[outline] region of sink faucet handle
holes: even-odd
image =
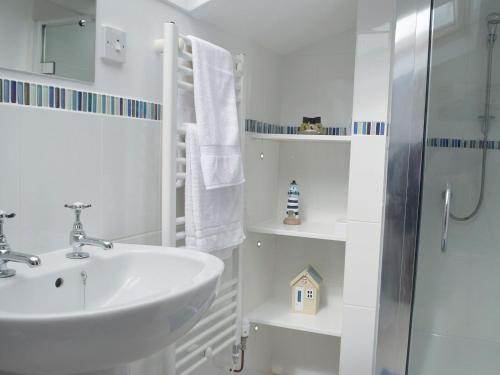
[[[14,217],[17,215],[14,213],[7,213],[4,211],[0,210],[0,220],[7,219],[7,218],[9,219]]]
[[[81,202],[75,202],[71,204],[65,204],[64,207],[72,209],[80,212],[84,209],[92,207],[91,206],[91,204],[85,204]]]
[[[8,219],[13,218],[17,215],[14,213],[7,213],[4,211],[0,210],[0,251],[7,251],[11,250],[3,230],[3,224],[5,219]]]
[[[75,216],[75,221],[73,225],[73,232],[79,233],[80,234],[85,235],[85,233],[83,230],[83,226],[80,220],[80,217],[82,210],[86,209],[91,207],[91,204],[86,204],[79,202],[75,202],[71,204],[65,204],[64,207],[74,210]]]

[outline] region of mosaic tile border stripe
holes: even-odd
[[[276,124],[272,124],[259,121],[251,119],[246,119],[245,124],[245,128],[246,132],[256,133],[263,134],[298,134],[298,126],[287,126]],[[335,136],[341,135],[342,136],[349,135],[350,132],[348,127],[323,127],[326,131],[326,135],[330,135]]]
[[[0,78],[0,103],[4,103],[51,109],[55,109],[125,117],[154,120],[161,120],[162,116],[162,108],[161,104],[122,97],[108,95],[48,85],[5,79]]]
[[[485,144],[483,140],[471,140],[451,138],[428,138],[426,141],[426,146],[434,148],[442,148],[465,149],[476,149],[481,150],[485,148]],[[500,150],[500,141],[492,140],[486,142],[486,148],[489,150]]]
[[[373,121],[367,122],[361,122],[357,121],[353,123],[353,128],[352,135],[377,135],[381,136],[386,135],[387,131],[387,124],[384,122],[377,122]]]

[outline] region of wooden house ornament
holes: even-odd
[[[316,270],[312,266],[308,266],[290,282],[291,292],[291,303],[292,311],[298,313],[315,315],[318,312],[320,300],[320,290],[322,282],[322,278]]]

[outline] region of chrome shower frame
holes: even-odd
[[[392,73],[391,109],[384,228],[383,251],[381,269],[381,280],[375,370],[375,375],[406,375],[409,344],[415,267],[418,242],[422,173],[424,151],[427,93],[428,83],[432,0],[397,0]]]

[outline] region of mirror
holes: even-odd
[[[90,82],[94,81],[95,69],[96,0],[0,0],[0,63],[0,67],[10,69],[17,70]]]

